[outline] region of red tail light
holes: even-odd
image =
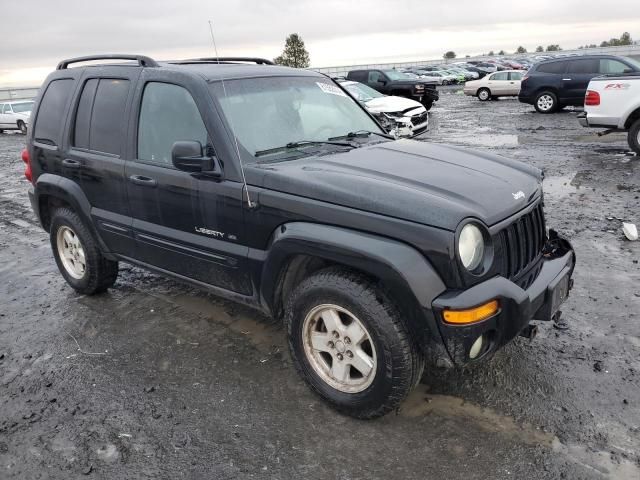
[[[24,174],[27,180],[33,183],[30,156],[28,150],[25,148],[22,152],[21,156],[22,160],[25,164],[25,170]]]
[[[589,90],[586,92],[585,99],[585,103],[584,101],[585,106],[596,106],[600,105],[600,95],[598,92]]]

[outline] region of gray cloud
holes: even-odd
[[[575,23],[599,21],[619,21],[638,28],[637,0],[619,0],[602,8],[602,2],[593,0],[539,0],[532,9],[530,4],[524,9],[522,3],[505,0],[482,2],[476,0],[438,1],[414,0],[373,0],[369,1],[305,0],[180,0],[127,1],[115,0],[101,2],[74,0],[55,1],[27,0],[28,13],[6,15],[1,28],[4,42],[0,43],[0,70],[53,65],[61,58],[100,52],[132,52],[145,53],[183,51],[208,51],[210,44],[207,20],[214,20],[220,50],[241,50],[250,55],[255,48],[268,49],[277,55],[287,34],[295,31],[300,33],[308,44],[349,36],[382,33],[389,34],[428,30],[434,31],[459,29],[485,31],[497,25],[515,23]],[[14,7],[6,5],[2,7],[5,14]],[[444,39],[439,49],[447,48]],[[592,38],[593,43],[603,39]]]

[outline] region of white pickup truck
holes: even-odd
[[[584,112],[578,115],[579,123],[585,127],[603,128],[607,129],[603,134],[619,131],[628,131],[628,140],[630,148],[640,155],[640,76],[636,75],[630,76],[621,76],[605,76],[593,78],[589,83],[584,102]]]

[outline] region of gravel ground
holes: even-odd
[[[487,364],[467,371],[427,370],[420,386],[396,413],[375,421],[357,421],[337,414],[311,394],[292,369],[281,326],[246,309],[124,264],[117,284],[106,294],[90,298],[73,293],[57,272],[46,234],[38,226],[28,203],[19,156],[25,137],[5,132],[0,139],[0,478],[251,478],[422,479],[426,478],[503,479],[640,479],[640,244],[623,239],[621,220],[639,223],[640,164],[620,134],[600,138],[579,126],[572,110],[545,117],[512,99],[483,103],[447,89],[432,112],[427,141],[457,144],[509,156],[544,169],[547,223],[570,238],[578,255],[574,290],[563,310],[570,329],[557,330],[545,322],[534,342],[519,338]]]

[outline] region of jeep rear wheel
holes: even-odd
[[[362,275],[342,269],[332,268],[318,272],[304,280],[295,290],[288,301],[285,313],[290,349],[296,368],[314,392],[341,412],[357,418],[373,418],[383,415],[396,408],[419,380],[423,369],[423,359],[396,307],[374,283]]]
[[[27,127],[25,123],[21,120],[17,122],[17,126],[21,133],[25,135],[26,135],[27,131]]]
[[[631,149],[638,155],[640,155],[640,119],[637,119],[631,126],[628,133],[628,142]]]
[[[80,293],[91,295],[105,291],[115,283],[118,273],[118,263],[104,258],[97,243],[78,215],[69,208],[60,208],[54,212],[50,229],[50,240],[56,262],[61,273],[69,285]]]
[[[534,106],[538,112],[543,114],[552,113],[556,111],[558,107],[558,101],[556,95],[552,92],[548,91],[544,91],[539,94],[536,98]]]
[[[482,88],[477,92],[477,96],[480,101],[488,101],[491,97],[491,93],[489,89],[487,88]]]

